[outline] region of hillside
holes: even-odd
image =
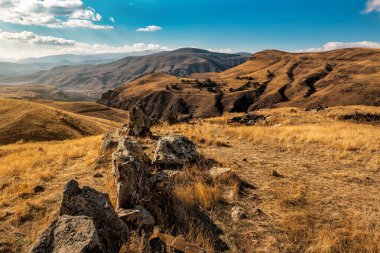
[[[93,102],[70,102],[47,100],[31,100],[34,102],[46,105],[61,110],[71,112],[76,114],[88,116],[99,119],[103,119],[123,124],[127,123],[128,119],[128,112],[123,110],[112,108]]]
[[[56,87],[61,91],[71,93],[75,92],[82,93],[91,98],[99,98],[102,93],[108,90],[119,86],[125,82],[130,81],[146,73],[159,72],[163,72],[177,76],[186,76],[193,73],[206,72],[220,72],[245,62],[248,58],[247,54],[242,55],[226,54],[211,52],[205,50],[190,48],[185,48],[172,51],[158,53],[145,56],[127,57],[111,63],[99,65],[59,66],[41,73],[32,79],[19,77],[3,79],[3,83],[9,83],[13,80],[23,80],[24,82],[50,85]]]
[[[96,135],[103,133],[112,128],[120,126],[120,123],[112,121],[74,114],[69,112],[60,110],[44,105],[32,102],[0,98],[0,145],[3,145],[18,142],[60,140],[73,139],[85,136]]]
[[[353,105],[380,105],[380,85],[379,80],[380,74],[380,50],[374,49],[345,49],[318,53],[289,53],[277,51],[264,51],[253,55],[251,59],[245,63],[220,73],[197,74],[188,79],[184,80],[161,74],[157,80],[157,74],[147,75],[112,91],[105,93],[99,101],[109,106],[126,109],[140,101],[146,108],[149,114],[159,118],[163,117],[169,107],[174,106],[181,113],[193,113],[197,116],[204,117],[219,115],[228,112],[241,112],[267,108],[290,106],[309,108],[320,106]],[[158,103],[159,107],[151,106]],[[208,76],[211,80],[205,82]]]
[[[211,186],[206,183],[212,179],[203,175],[203,171],[194,171],[194,167],[176,171],[170,180],[171,192],[177,197],[173,203],[164,198],[165,212],[149,211],[156,215],[156,225],[161,231],[181,236],[211,252],[308,252],[312,253],[329,252],[378,252],[380,235],[379,231],[380,147],[380,129],[377,121],[370,124],[354,120],[344,121],[341,117],[349,115],[380,115],[380,108],[362,106],[331,107],[319,112],[288,108],[265,109],[257,113],[268,118],[251,127],[228,122],[229,118],[243,114],[233,114],[215,118],[194,120],[191,124],[157,125],[152,130],[155,137],[176,134],[188,136],[206,158],[216,160],[221,168],[230,168],[244,182],[254,186],[249,188],[240,186],[235,179],[227,178]],[[63,190],[67,181],[75,178],[79,183],[109,194],[112,204],[116,205],[116,186],[111,163],[99,158],[101,141],[101,135],[72,140],[5,145],[0,147],[0,249],[4,252],[27,252],[59,212]],[[122,252],[142,252],[139,248],[151,234],[133,236],[133,229],[127,245],[134,250]],[[137,140],[146,148],[145,152],[149,157],[157,144],[157,139],[142,138]],[[174,222],[176,227],[185,224],[184,229],[179,232],[171,227],[164,227],[166,215],[176,210]],[[241,207],[245,215],[237,220],[231,215],[234,207]],[[199,224],[187,215],[195,211],[204,222]],[[225,245],[224,250],[219,249],[219,245]],[[152,192],[160,194],[156,187]],[[150,203],[158,198],[145,202]]]

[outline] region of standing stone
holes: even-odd
[[[131,109],[129,113],[130,115],[130,121],[128,125],[128,135],[133,136],[147,136],[151,134],[150,126],[151,127],[152,126],[152,122],[150,118],[146,116],[144,112],[139,106],[136,106]]]
[[[159,140],[153,159],[153,164],[158,165],[171,167],[169,166],[182,166],[189,163],[195,162],[199,155],[197,151],[196,152],[196,147],[194,143],[184,136],[176,135],[171,136],[163,137]]]
[[[141,147],[136,140],[129,138],[125,138],[123,142],[120,142],[118,147],[112,156],[113,171],[116,179],[117,191],[117,204],[119,208],[132,208],[139,203],[139,201],[142,197],[147,187],[147,181],[148,168],[147,164],[150,159],[146,156]]]

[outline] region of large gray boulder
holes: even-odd
[[[50,252],[55,253],[63,253],[67,252],[93,253],[91,252],[101,253],[105,251],[100,241],[92,218],[85,216],[71,216],[65,215],[57,218],[53,221],[49,227],[43,234],[32,251],[34,253],[46,253]]]
[[[120,248],[128,240],[128,228],[124,222],[119,218],[111,203],[107,194],[99,192],[89,187],[80,188],[77,181],[71,180],[66,185],[64,190],[62,202],[58,217],[45,232],[32,250],[33,253],[61,253],[65,252],[80,253],[88,253],[92,252],[99,253],[108,253],[119,252]]]
[[[135,106],[129,111],[130,121],[128,125],[128,134],[131,136],[147,136],[151,134],[151,133],[150,126],[151,128],[153,122],[152,121],[149,117],[145,115],[144,111],[139,106]]]
[[[118,147],[112,155],[112,164],[117,186],[117,207],[126,209],[131,208],[138,204],[144,193],[148,188],[147,184],[148,180],[147,181],[149,166],[148,168],[149,159],[145,154],[138,142],[131,137],[127,137],[121,142],[120,142]]]
[[[152,163],[156,165],[165,166],[163,167],[182,166],[194,162],[195,162],[199,155],[197,151],[194,143],[185,136],[175,135],[171,135],[173,136],[162,137],[159,139]]]

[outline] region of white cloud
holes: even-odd
[[[232,53],[233,51],[232,49],[228,48],[224,48],[220,49],[208,49],[208,51],[222,53]]]
[[[73,40],[69,40],[62,38],[55,37],[49,36],[40,36],[28,31],[18,32],[20,33],[2,32],[0,29],[0,40],[13,41],[23,43],[37,44],[46,45],[50,45],[69,46],[73,46],[77,44],[77,42]]]
[[[98,24],[96,23],[102,20],[102,16],[92,8],[84,5],[83,0],[4,0],[0,0],[0,16],[2,22],[21,25],[29,25],[43,26],[53,28],[76,27],[80,27],[94,29],[112,29],[113,27],[108,25]]]
[[[380,48],[380,43],[378,42],[364,41],[360,42],[329,42],[325,44],[320,48],[312,48],[306,49],[296,50],[296,52],[318,52],[334,50],[338,49],[349,48]]]
[[[161,27],[153,25],[152,25],[142,28],[137,29],[137,31],[142,32],[152,32],[157,31],[162,29]]]
[[[115,19],[113,17],[109,17],[109,20],[113,23],[115,23]]]
[[[374,11],[379,12],[380,12],[380,0],[367,0],[366,6],[366,10],[365,8],[364,13],[369,13]]]
[[[105,44],[90,44],[58,37],[46,36],[41,36],[28,31],[19,32],[15,33],[2,31],[0,29],[0,56],[16,58],[37,57],[49,55],[54,55],[70,53],[75,54],[87,54],[110,53],[132,52],[136,52],[150,50],[166,50],[169,48],[151,43],[143,43],[127,44],[120,46],[113,46]]]

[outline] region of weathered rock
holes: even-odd
[[[137,204],[143,195],[147,187],[147,179],[149,158],[146,156],[138,142],[131,137],[125,138],[123,142],[120,142],[118,147],[112,156],[112,164],[117,186],[117,203],[119,208],[131,208]]]
[[[68,252],[73,253],[100,253],[107,252],[103,247],[100,241],[92,218],[85,216],[73,216],[63,215],[54,220],[49,227],[40,238],[36,245],[32,250],[32,253],[64,253]]]
[[[171,167],[172,166],[182,166],[189,163],[195,162],[199,155],[196,149],[196,145],[185,136],[174,135],[172,136],[162,137],[159,141],[155,152],[153,160],[153,164],[158,165]]]
[[[255,125],[258,121],[262,120],[266,120],[267,118],[267,116],[252,114],[253,113],[248,113],[243,116],[244,117],[239,117],[235,116],[228,120],[228,123],[238,123],[243,124],[248,126]]]
[[[277,177],[283,177],[283,175],[282,175],[276,171],[274,169],[272,172],[272,176]]]
[[[168,235],[156,232],[150,236],[149,241],[151,247],[154,252],[172,252],[168,250],[173,250],[186,253],[205,253],[206,251],[202,248],[185,240],[184,238],[180,237],[175,237]]]
[[[76,216],[86,216],[92,218],[101,244],[105,253],[117,252],[128,238],[128,227],[122,222],[113,208],[111,203],[107,194],[99,192],[89,187],[79,188],[78,182],[72,180],[67,183],[63,194],[63,198],[59,214],[61,216],[65,215]]]
[[[146,116],[143,110],[138,106],[134,106],[129,112],[130,116],[130,121],[128,125],[128,134],[132,136],[147,136],[151,134],[150,126],[151,127],[153,122],[150,118]]]
[[[143,207],[139,205],[138,205],[131,209],[124,209],[120,208],[116,210],[121,220],[128,225],[133,226],[154,226],[155,222],[155,220],[153,216]]]
[[[120,134],[120,129],[116,130],[116,131],[108,133],[103,136],[101,146],[101,150],[103,154],[111,151],[111,152],[115,150],[118,146],[120,141],[121,142],[123,139],[122,135],[121,137]]]
[[[176,170],[163,170],[154,175],[149,178],[149,182],[154,185],[155,184],[159,182],[161,182],[172,178],[179,174],[183,173],[183,172]]]

